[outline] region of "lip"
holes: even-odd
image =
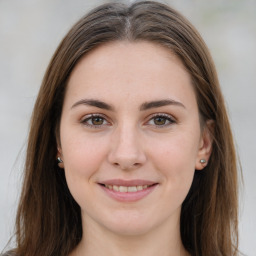
[[[112,179],[110,180],[106,180],[98,183],[101,184],[109,185],[126,186],[139,186],[148,185],[150,186],[157,183],[149,180],[143,180],[139,179],[129,180],[116,179]]]
[[[154,181],[142,180],[128,180],[114,179],[112,180],[108,180],[98,183],[101,189],[105,192],[107,196],[111,197],[111,198],[120,202],[135,202],[140,200],[144,198],[154,191],[158,185],[160,183],[152,182]],[[137,186],[150,185],[146,189],[140,190],[136,192],[121,192],[110,189],[104,186],[104,184],[106,185],[127,186],[127,187],[132,186]]]

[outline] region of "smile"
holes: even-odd
[[[104,184],[105,187],[111,190],[113,190],[117,192],[126,193],[131,193],[129,192],[133,193],[135,192],[144,190],[153,185],[146,185],[130,186],[122,186],[112,185],[108,185]]]
[[[159,183],[155,183],[151,181],[141,180],[133,180],[131,181],[121,180],[117,179],[119,180],[109,180],[98,184],[100,185],[106,195],[111,198],[120,202],[134,202],[142,199],[146,197],[150,194],[158,187]]]

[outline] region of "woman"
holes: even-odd
[[[149,1],[143,1],[129,5],[111,3],[100,6],[81,19],[68,33],[56,51],[46,72],[33,112],[27,151],[24,183],[16,221],[16,231],[17,247],[12,253],[19,256],[62,255],[76,256],[83,255],[160,255],[223,256],[238,255],[237,208],[237,177],[236,156],[229,122],[214,65],[206,46],[195,28],[181,15],[166,5]]]

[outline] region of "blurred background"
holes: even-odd
[[[108,1],[90,0],[0,0],[0,125],[0,241],[0,251],[4,248],[13,233],[15,216],[21,183],[29,121],[35,99],[46,68],[54,51],[60,41],[72,25],[91,8]],[[216,65],[220,81],[227,104],[237,146],[243,168],[244,186],[240,194],[240,250],[248,256],[256,256],[256,172],[255,168],[256,150],[256,50],[256,0],[168,0],[162,1],[174,7],[186,16],[197,28],[205,40],[211,52]]]

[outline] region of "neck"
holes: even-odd
[[[113,233],[103,227],[99,227],[89,222],[83,224],[84,229],[82,241],[80,243],[70,256],[103,256],[107,255],[116,256],[122,255],[123,256],[153,256],[157,255],[166,256],[190,256],[184,248],[180,237],[179,220],[170,229],[170,225],[166,225],[166,223],[146,233],[135,235],[126,235]]]

